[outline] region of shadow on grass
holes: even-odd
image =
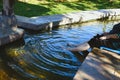
[[[96,1],[92,0],[86,0],[91,2],[97,5],[94,7],[97,7],[99,9],[109,9],[116,8],[120,8],[119,4],[120,4],[119,0],[94,0]]]
[[[82,10],[88,10],[101,9],[105,9],[116,8],[120,8],[119,4],[120,4],[118,0],[112,2],[104,0],[89,0],[83,1],[85,0],[81,1],[69,3],[67,2],[68,3],[63,3],[63,5],[65,5],[69,7],[70,8]]]
[[[50,9],[43,6],[39,5],[30,4],[22,2],[16,2],[15,7],[15,14],[25,16],[29,16],[27,17],[34,16],[38,16],[43,15],[50,11]]]

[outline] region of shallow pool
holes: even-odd
[[[14,79],[15,80],[72,80],[77,70],[81,64],[82,63],[81,61],[85,58],[79,57],[79,58],[71,52],[65,48],[72,47],[67,44],[72,44],[74,45],[82,43],[88,41],[94,36],[97,34],[102,34],[103,32],[107,32],[111,30],[114,24],[115,24],[119,21],[112,21],[110,22],[91,22],[82,24],[70,25],[62,26],[58,28],[54,29],[50,31],[41,32],[33,34],[32,34],[28,32],[25,35],[23,41],[18,41],[1,48],[0,53],[1,53],[0,64],[0,74],[1,76],[5,76],[7,77],[5,78],[0,77],[2,78],[0,80],[6,80],[6,78]],[[5,74],[6,75],[1,75],[1,74]]]

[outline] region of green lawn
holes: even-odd
[[[109,2],[109,0],[81,0],[80,2],[80,0],[76,2],[54,2],[54,0],[53,1],[47,0],[48,1],[42,0],[28,0],[28,2],[19,2],[21,1],[16,2],[15,7],[15,14],[23,16],[31,17],[34,16],[40,16],[47,15],[60,14],[72,12],[87,10],[94,10],[103,9],[107,9],[120,8],[120,1],[118,0],[113,0],[113,2]],[[2,9],[2,4],[0,1],[0,9]]]

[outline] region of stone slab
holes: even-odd
[[[74,80],[119,80],[120,78],[120,55],[119,55],[116,53],[111,52],[103,50],[100,50],[96,48],[90,53],[89,53],[85,60],[79,68],[79,69],[73,79]]]
[[[110,20],[120,19],[120,9],[100,9],[102,10],[92,11],[86,11],[74,12],[66,14],[59,15],[43,16],[29,17],[31,18],[20,16],[16,16],[16,17],[18,21],[18,26],[19,26],[26,29],[35,30],[50,29],[50,28],[62,25],[68,24],[79,23],[89,21],[96,20],[104,18],[108,18]]]
[[[4,30],[0,28],[0,46],[10,43],[23,37],[24,33],[24,30],[22,29],[17,28],[16,30],[12,30],[11,28],[9,29],[4,29]]]

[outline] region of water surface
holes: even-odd
[[[68,47],[73,47],[68,45],[68,44],[72,44],[74,45],[78,44],[83,43],[90,40],[91,38],[97,34],[102,34],[103,32],[107,32],[111,30],[113,26],[113,25],[117,23],[117,21],[112,21],[110,22],[95,22],[83,24],[71,25],[62,26],[56,29],[54,29],[50,31],[40,32],[35,34],[31,34],[28,32],[25,34],[24,39],[23,41],[18,41],[1,48],[0,52],[3,54],[1,54],[2,58],[0,60],[0,74],[5,74],[6,76],[6,78],[3,78],[1,79],[3,80],[12,79],[19,80],[23,79],[21,80],[72,80],[77,70],[81,64],[82,63],[80,60],[85,58],[78,59],[78,57],[71,52],[66,49]]]

